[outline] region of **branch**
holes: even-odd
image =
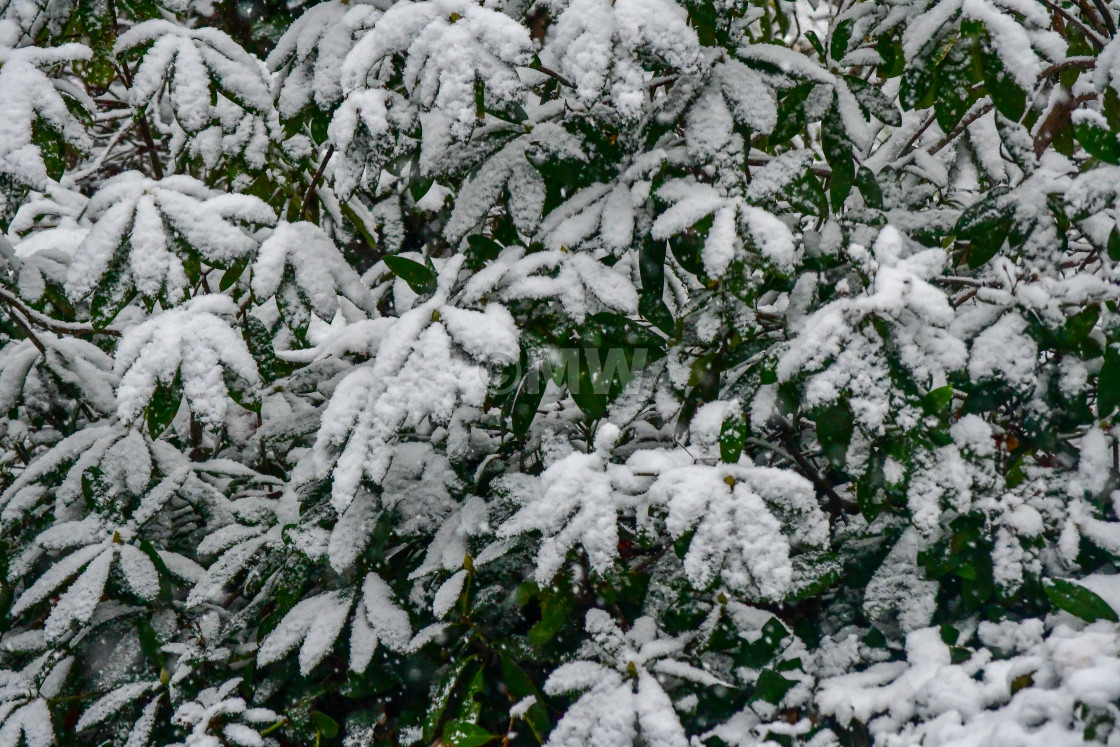
[[[1106,26],[1110,36],[1115,36],[1118,31],[1110,10],[1103,0],[1093,0]]]
[[[108,328],[98,329],[86,324],[66,322],[54,319],[29,307],[18,298],[5,289],[0,288],[0,302],[19,310],[31,322],[41,328],[56,334],[102,334],[108,336],[120,336],[120,331]]]
[[[559,73],[545,66],[538,61],[529,67],[529,68],[546,75],[552,78],[568,88],[576,88],[575,84]]]
[[[822,477],[812,462],[799,451],[793,437],[794,433],[791,425],[782,417],[775,415],[770,419],[769,424],[777,427],[781,434],[783,450],[760,439],[748,438],[749,442],[766,448],[797,465],[808,479],[829,499],[827,509],[831,515],[837,516],[843,513],[859,513],[858,504],[838,494],[832,484]]]
[[[137,127],[148,153],[154,177],[158,180],[162,179],[164,175],[163,167],[159,159],[158,152],[145,112],[141,109],[136,112],[136,119]],[[119,69],[126,88],[132,88],[132,79],[126,63],[122,61]]]
[[[817,164],[813,164],[810,169],[815,175],[822,177],[830,177],[832,173],[831,168],[825,165]],[[765,166],[773,160],[772,158],[752,157],[747,159],[747,166]]]
[[[1060,7],[1049,0],[1040,0],[1043,4],[1065,20],[1079,29],[1091,43],[1095,46],[1098,51],[1102,50],[1105,46],[1106,42],[1098,37],[1096,33],[1088,28],[1077,19]]]
[[[943,138],[932,148],[928,151],[931,156],[945,147],[958,137],[975,121],[989,112],[994,108],[990,102],[982,106],[976,108],[962,119],[954,130]]]
[[[333,143],[328,148],[305,193],[301,206],[300,215],[301,219],[306,219],[316,193],[316,189],[323,176],[327,163],[333,155],[335,150]]]
[[[28,325],[12,308],[8,308],[7,311],[9,317],[26,335],[42,356],[46,356],[46,349],[43,343]]]

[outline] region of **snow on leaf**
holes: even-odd
[[[520,352],[518,339],[519,333],[515,321],[507,309],[499,304],[490,304],[481,312],[444,305],[439,311],[442,322],[454,341],[473,357],[483,362],[507,365],[518,360]]]
[[[763,209],[748,205],[739,198],[726,198],[711,186],[684,180],[673,180],[662,186],[658,193],[658,197],[674,203],[653,222],[651,234],[654,239],[662,240],[689,230],[709,214],[714,216],[701,255],[706,274],[714,278],[721,277],[735,258],[739,247],[738,231],[742,230],[751,238],[754,245],[765,258],[780,268],[791,268],[796,258],[792,234],[783,222]]]
[[[540,222],[545,200],[545,181],[525,157],[541,134],[536,133],[515,139],[485,161],[474,176],[464,184],[456,197],[454,209],[444,229],[446,235],[452,243],[458,243],[485,217],[503,194],[508,194],[509,213],[515,225],[522,234],[532,235]]]
[[[301,601],[288,612],[274,630],[262,641],[257,654],[258,665],[264,665],[278,661],[296,647],[300,646],[299,658],[300,672],[305,676],[327,656],[341,631],[352,606],[352,600],[340,592],[334,591],[318,595]]]
[[[788,589],[793,575],[789,542],[770,502],[795,506],[797,515],[792,527],[802,541],[819,546],[825,543],[827,536],[827,517],[816,505],[815,495],[810,484],[795,474],[768,468],[746,468],[729,465],[714,467],[697,465],[671,469],[662,473],[650,489],[650,500],[667,505],[666,528],[675,539],[694,531],[684,562],[685,574],[697,588],[706,588],[717,576],[733,590],[756,590],[764,599],[779,600]]]
[[[350,93],[334,113],[328,128],[328,136],[336,150],[330,166],[336,191],[343,196],[350,195],[358,186],[376,191],[381,176],[382,168],[396,151],[395,131],[410,131],[414,118],[412,109],[403,97],[383,89],[360,89]]]
[[[148,555],[141,550],[131,545],[122,545],[119,549],[119,566],[131,590],[140,598],[149,601],[155,600],[160,591],[159,577],[155,567]]]
[[[78,550],[57,562],[41,576],[17,599],[10,610],[10,614],[15,616],[47,597],[94,558],[102,554],[105,549],[102,545],[91,545]]]
[[[4,24],[0,29],[0,90],[6,103],[0,113],[0,172],[36,189],[47,189],[49,179],[47,167],[40,149],[33,141],[33,130],[40,126],[53,130],[78,149],[88,149],[90,140],[84,128],[71,112],[54,81],[41,69],[54,65],[88,59],[92,52],[83,45],[70,43],[51,48],[31,47],[14,48],[17,42],[12,37],[18,33],[12,24]]]
[[[516,102],[524,90],[514,66],[528,64],[531,44],[526,28],[502,13],[464,0],[433,0],[429,2],[411,2],[405,0],[391,7],[374,27],[360,39],[343,63],[342,82],[346,91],[364,88],[379,77],[385,67],[400,63],[400,77],[404,86],[425,109],[436,108],[445,113],[455,136],[462,139],[470,132],[476,120],[475,81],[480,80],[485,89],[487,106],[500,106]]]
[[[271,71],[278,74],[277,106],[281,115],[288,118],[295,117],[310,104],[324,111],[330,111],[342,98],[341,74],[343,61],[356,42],[355,33],[372,27],[382,14],[380,10],[370,5],[349,3],[345,0],[332,0],[310,7],[289,26],[268,56],[266,63]]]
[[[550,211],[541,223],[538,233],[544,246],[553,251],[580,248],[587,244],[593,245],[596,240],[614,253],[630,248],[634,234],[635,208],[632,188],[624,183],[613,185],[598,183],[579,191],[564,203]]]
[[[146,693],[158,687],[160,683],[152,681],[142,681],[129,683],[119,686],[90,704],[84,711],[74,728],[79,732],[99,724],[109,718]]]
[[[218,747],[222,742],[212,733],[220,729],[225,737],[233,739],[233,743],[250,746],[264,744],[257,727],[251,725],[279,721],[279,716],[266,708],[249,708],[243,698],[233,695],[234,691],[241,682],[241,678],[235,678],[218,687],[205,688],[199,692],[196,699],[182,703],[176,710],[171,719],[174,724],[190,730],[186,741],[168,747]],[[231,734],[228,730],[231,725],[242,727]],[[251,738],[250,732],[256,734],[257,742]]]
[[[341,513],[351,503],[363,478],[380,484],[389,470],[394,443],[401,429],[413,428],[426,419],[434,423],[446,423],[458,406],[481,406],[491,377],[485,369],[468,361],[453,346],[453,339],[437,313],[447,299],[447,290],[462,262],[458,257],[442,269],[434,297],[402,315],[384,336],[372,365],[356,368],[338,385],[325,412],[314,449],[315,465],[319,475],[332,474],[332,505]]]
[[[83,572],[59,599],[45,622],[45,632],[48,640],[57,639],[69,632],[71,624],[75,622],[81,624],[88,621],[101,598],[115,553],[111,548],[104,548],[102,552],[92,560]]]
[[[220,596],[224,586],[250,563],[258,551],[268,543],[276,539],[266,534],[246,540],[236,545],[224,553],[206,569],[205,574],[198,580],[188,596],[186,604],[188,608],[196,606]],[[193,569],[187,573],[194,573]]]
[[[161,697],[158,697],[146,704],[140,716],[133,725],[124,747],[146,747],[155,724],[159,709]]]
[[[252,290],[262,301],[276,294],[284,282],[292,282],[316,314],[325,321],[330,321],[338,308],[338,297],[342,296],[371,315],[377,314],[376,305],[368,290],[328,236],[316,225],[306,222],[291,223],[280,222],[269,237],[262,242],[257,259],[252,266]]]
[[[361,600],[355,613],[351,633],[351,670],[360,673],[365,671],[377,646],[381,644],[396,652],[403,652],[408,649],[412,636],[411,624],[408,615],[394,600],[392,590],[379,575],[370,572],[363,583]]]
[[[467,579],[468,574],[465,569],[460,569],[445,581],[436,592],[432,604],[432,611],[436,618],[446,617],[458,600]]]
[[[160,111],[158,103],[165,90],[172,118],[167,126],[176,134],[171,150],[176,151],[188,144],[213,169],[221,153],[241,153],[251,162],[262,165],[271,132],[270,122],[275,119],[269,80],[265,66],[219,29],[211,27],[191,28],[165,20],[147,20],[136,25],[118,37],[114,48],[115,54],[131,56],[145,47],[129,95],[134,106],[156,113]]]
[[[628,497],[618,491],[618,486],[628,484],[632,479],[625,468],[610,463],[608,453],[597,451],[589,454],[573,453],[551,465],[541,474],[539,493],[522,496],[525,504],[497,530],[498,535],[506,537],[538,530],[543,538],[537,553],[535,577],[539,585],[544,586],[550,582],[563,565],[569,550],[579,544],[586,552],[591,569],[603,573],[618,556],[618,511],[628,504]]]
[[[1015,313],[1010,313],[1001,317],[997,322],[981,332],[973,342],[968,365],[968,372],[973,381],[996,379],[1004,381],[1015,388],[1024,389],[1032,388],[1036,377],[1035,370],[1038,358],[1037,344],[1025,334],[1027,325],[1021,316]]]
[[[698,71],[701,65],[700,45],[695,33],[689,26],[684,9],[675,3],[664,0],[569,0],[553,4],[560,10],[542,53],[544,59],[558,60],[558,71],[574,83],[576,95],[584,105],[590,107],[605,96],[610,96],[610,106],[628,120],[637,118],[649,99],[646,70],[651,66],[659,72],[676,71],[690,73]]]
[[[257,242],[245,228],[245,224],[272,224],[276,218],[270,207],[258,198],[247,195],[218,193],[189,176],[175,175],[156,181],[136,172],[126,172],[106,181],[90,201],[86,213],[95,224],[77,249],[69,271],[67,291],[75,299],[87,298],[121,264],[121,294],[132,288],[148,299],[159,299],[169,305],[182,302],[187,291],[188,279],[184,264],[193,250],[206,262],[218,266],[227,266],[256,250]]]
[[[602,311],[637,313],[638,295],[633,282],[615,267],[611,267],[585,254],[559,251],[539,251],[526,255],[521,247],[510,247],[492,265],[474,276],[465,286],[459,299],[462,304],[476,304],[487,294],[509,304],[519,299],[556,301],[576,322],[582,322],[588,315]]]
[[[669,698],[656,677],[646,668],[684,648],[680,641],[658,637],[654,621],[648,617],[638,618],[628,633],[623,633],[604,610],[592,609],[587,614],[586,627],[608,665],[582,660],[563,664],[551,673],[543,688],[545,693],[552,695],[586,691],[565,713],[549,737],[547,744],[553,747],[649,745],[660,747],[685,747],[689,743]]]
[[[158,384],[170,385],[178,374],[189,407],[203,422],[217,428],[224,422],[230,396],[227,376],[236,377],[242,395],[252,397],[260,382],[255,362],[243,339],[222,316],[232,317],[237,311],[235,304],[226,296],[200,296],[180,307],[167,310],[128,330],[117,349],[116,370],[122,373],[118,394],[118,416],[123,423],[131,422],[141,415],[149,403]]]
[[[942,267],[947,255],[941,249],[924,249],[908,255],[905,241],[897,230],[887,225],[876,241],[877,270],[874,283],[859,297],[841,297],[825,305],[804,320],[799,333],[779,359],[777,366],[778,381],[788,381],[800,376],[808,376],[804,403],[811,407],[828,404],[847,390],[858,420],[874,432],[881,428],[892,408],[901,403],[892,402],[887,374],[879,355],[884,341],[868,322],[872,317],[886,321],[892,331],[892,341],[901,348],[899,359],[915,378],[931,389],[946,385],[949,373],[963,369],[968,359],[963,341],[948,329],[954,313],[944,292],[928,281]]]
[[[45,698],[36,698],[9,715],[0,728],[0,744],[13,747],[19,744],[21,733],[26,747],[50,747],[56,743],[50,713]]]

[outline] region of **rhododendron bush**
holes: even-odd
[[[1120,4],[1107,0],[650,0],[0,0],[0,747],[82,745],[705,747],[1120,744]]]

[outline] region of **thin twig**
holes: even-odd
[[[974,110],[963,118],[954,130],[949,134],[944,137],[932,148],[928,151],[931,156],[945,147],[962,134],[967,128],[970,125],[981,117],[985,115],[993,109],[993,105],[989,103]]]
[[[46,356],[46,349],[43,343],[25,321],[10,307],[6,309],[10,319],[20,328],[21,328],[29,340],[38,350],[41,355]]]
[[[333,143],[328,148],[305,193],[301,206],[300,215],[301,219],[306,219],[311,205],[316,193],[316,189],[323,176],[327,163],[335,152]]]
[[[1088,56],[1078,56],[1069,58],[1044,68],[1038,76],[1039,81],[1069,69],[1078,68],[1085,70],[1096,68],[1096,58]]]
[[[120,331],[113,329],[95,329],[90,325],[60,321],[39,312],[25,305],[20,299],[4,289],[0,287],[0,302],[8,305],[17,309],[31,322],[43,329],[58,334],[101,334],[109,336],[120,336]]]
[[[844,513],[859,513],[859,507],[855,502],[839,495],[831,484],[822,477],[810,460],[801,453],[794,442],[794,432],[792,427],[783,417],[775,416],[770,419],[770,424],[776,426],[780,430],[783,449],[776,449],[773,444],[751,438],[751,443],[764,446],[797,465],[808,479],[828,498],[828,511],[834,516]]]
[[[137,127],[148,153],[154,177],[158,180],[162,179],[164,175],[162,164],[159,159],[158,153],[145,111],[141,109],[136,112]],[[132,89],[132,78],[126,63],[122,61],[119,68],[122,78],[127,88]]]
[[[1047,0],[1040,0],[1044,5],[1060,16],[1065,20],[1078,28],[1092,44],[1100,51],[1106,46],[1106,42],[1098,37],[1098,35],[1083,24],[1079,20],[1057,5]]]
[[[576,88],[575,84],[559,73],[539,63],[532,66],[529,68],[544,74],[552,78],[563,85],[569,88]]]
[[[1117,32],[1115,21],[1112,16],[1111,11],[1103,1],[1104,0],[1094,0],[1094,3],[1101,15],[1110,36],[1115,36]]]
[[[931,114],[923,124],[918,129],[899,152],[903,154],[908,153],[917,141],[936,120],[936,114]]]

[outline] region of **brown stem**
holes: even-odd
[[[164,177],[164,172],[145,111],[142,109],[137,111],[136,116],[137,127],[147,151],[154,176],[158,181]],[[126,62],[122,61],[119,68],[123,82],[124,81],[126,88],[132,89],[132,78]]]
[[[531,66],[531,69],[549,76],[563,85],[570,88],[575,88],[575,84],[559,73],[537,62]]]
[[[642,560],[629,570],[633,573],[641,573],[660,559],[668,550],[672,546],[672,542],[667,542],[652,554]]]
[[[103,329],[99,330],[87,325],[58,321],[27,306],[19,299],[5,289],[0,288],[0,303],[19,310],[28,321],[43,329],[58,334],[101,334],[109,336],[119,336],[121,332],[111,329]]]
[[[908,141],[899,153],[908,153],[917,141],[936,120],[936,116],[932,113]]]
[[[1057,5],[1047,0],[1040,0],[1043,4],[1066,21],[1079,29],[1089,42],[1093,44],[1099,52],[1106,45],[1097,35],[1073,16]]]
[[[1110,36],[1115,36],[1118,31],[1110,10],[1102,0],[1093,0],[1106,26]]]
[[[41,355],[46,356],[46,348],[42,342],[30,327],[10,306],[7,310],[9,318],[20,328],[21,328],[27,337],[38,350]]]
[[[1096,64],[1096,58],[1086,56],[1069,58],[1058,63],[1053,64],[1042,70],[1038,77],[1041,80],[1066,70],[1075,68],[1088,69],[1094,68]]]
[[[334,146],[332,143],[328,148],[315,173],[305,193],[301,206],[300,215],[301,219],[306,219],[316,194],[316,189],[323,176],[327,164],[334,153]]]
[[[840,496],[835,489],[818,471],[809,459],[802,454],[794,440],[794,433],[792,425],[781,416],[775,416],[770,419],[770,425],[777,427],[780,433],[781,442],[789,458],[793,460],[806,476],[828,499],[827,509],[831,515],[837,516],[843,513],[859,513],[858,504],[851,500]]]
[[[989,103],[976,109],[962,119],[956,128],[950,133],[944,137],[929,151],[930,155],[937,153],[962,134],[972,123],[992,110],[993,106]]]

